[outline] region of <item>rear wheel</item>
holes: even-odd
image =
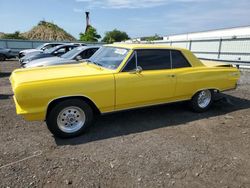
[[[0,61],[5,61],[6,59],[5,55],[1,54],[0,55]]]
[[[46,121],[48,128],[51,132],[53,134],[57,137],[66,138],[74,137],[79,135],[81,134],[92,124],[93,120],[93,111],[91,107],[84,101],[77,99],[67,99],[55,105],[48,113]]]
[[[192,109],[197,112],[203,112],[207,110],[208,110],[211,105],[213,101],[213,91],[211,90],[203,90],[198,92],[197,92],[192,98],[190,102]]]

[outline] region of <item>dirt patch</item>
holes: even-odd
[[[227,99],[217,101],[208,112],[200,114],[191,112],[185,103],[180,103],[147,108],[102,116],[92,128],[86,134],[76,138],[67,140],[56,139],[49,133],[44,122],[26,122],[20,117],[16,115],[9,80],[9,75],[19,64],[15,61],[0,62],[0,180],[0,187],[127,187],[250,187],[250,71],[243,71],[238,89],[228,92],[224,95]]]

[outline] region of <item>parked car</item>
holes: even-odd
[[[33,55],[30,55],[28,54],[19,60],[22,67],[25,64],[37,59],[45,58],[49,57],[60,56],[75,48],[76,47],[78,47],[78,45],[70,44],[65,44],[61,45],[48,49],[43,52],[38,53]]]
[[[168,103],[179,101],[190,101],[193,110],[199,112],[203,112],[209,109],[212,104],[215,93],[236,88],[240,73],[238,69],[227,64],[209,64],[208,66],[195,57],[189,50],[161,45],[145,44],[115,44],[102,46],[87,62],[73,65],[64,65],[26,69],[19,69],[14,71],[10,78],[14,94],[14,98],[17,114],[21,115],[27,120],[33,120],[46,121],[49,130],[57,137],[73,137],[83,133],[91,125],[98,114],[113,112],[135,108]]]
[[[37,67],[47,66],[56,65],[68,64],[79,63],[85,59],[87,59],[91,57],[99,48],[98,46],[79,46],[81,47],[77,47],[70,51],[64,54],[60,57],[54,56],[56,57],[51,57],[39,59],[34,60],[28,63],[23,65],[24,68]]]
[[[36,53],[40,53],[44,51],[45,50],[52,48],[56,46],[64,44],[65,43],[45,43],[41,45],[40,45],[34,49],[28,49],[20,51],[18,54],[19,59],[30,53],[33,53],[33,55]]]
[[[10,49],[2,48],[0,48],[0,61],[5,61],[7,59],[15,58],[16,57],[14,52]]]
[[[87,44],[83,43],[71,43],[69,44],[73,44],[81,46],[87,46]]]

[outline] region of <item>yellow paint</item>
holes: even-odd
[[[21,115],[28,120],[45,120],[48,106],[52,101],[61,98],[79,96],[85,97],[91,100],[97,107],[101,113],[111,112],[119,110],[151,105],[190,99],[198,91],[204,89],[217,89],[221,91],[235,88],[240,75],[239,71],[235,68],[231,67],[218,67],[214,64],[208,66],[204,64],[199,60],[188,50],[161,45],[143,44],[114,44],[109,46],[119,47],[130,49],[128,55],[116,70],[105,69],[92,64],[85,63],[70,65],[65,65],[45,67],[22,69],[18,69],[13,72],[10,79],[14,93],[14,98],[17,114]],[[136,49],[173,49],[180,50],[192,65],[192,67],[186,68],[150,71],[143,71],[140,73],[134,74],[120,71],[133,51]]]

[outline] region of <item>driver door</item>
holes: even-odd
[[[115,74],[116,92],[115,105],[115,109],[118,110],[131,108],[150,105],[164,103],[170,100],[174,95],[176,80],[175,74],[171,68],[170,51],[165,49],[161,50],[149,49],[144,50],[136,50],[128,61],[126,65],[121,72]],[[135,71],[136,67],[140,67],[142,71]]]

